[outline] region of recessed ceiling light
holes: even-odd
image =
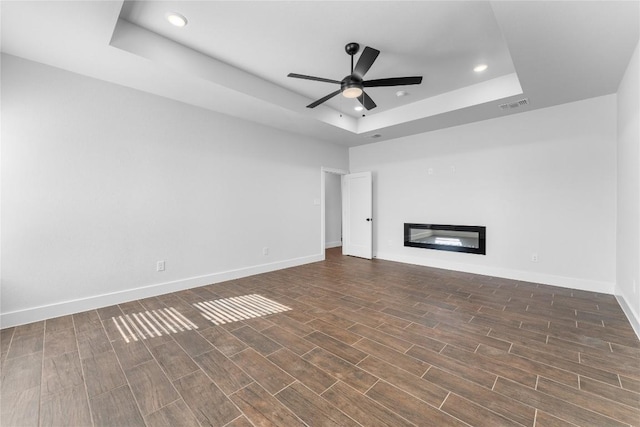
[[[398,97],[403,97],[408,95],[410,94],[406,91],[402,90],[398,91],[396,93],[397,98]]]
[[[178,13],[174,12],[171,12],[166,14],[166,18],[168,22],[177,27],[182,27],[186,26],[188,21],[187,20],[184,16]]]
[[[488,67],[488,65],[486,64],[480,64],[475,67],[474,68],[473,70],[478,73],[481,72],[485,71]]]
[[[355,106],[354,109],[356,111],[361,111],[365,108],[363,106],[359,105],[357,106]]]

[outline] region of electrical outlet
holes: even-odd
[[[269,249],[268,247],[264,247],[262,251],[263,255],[265,256],[269,255]]]
[[[157,262],[157,270],[158,272],[165,271],[165,261],[163,260]]]
[[[532,262],[536,262],[536,264],[539,260],[538,255],[537,253],[533,253],[531,256],[531,260]]]

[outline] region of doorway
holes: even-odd
[[[349,172],[345,170],[321,167],[321,252],[324,256],[326,249],[338,248],[342,247],[342,192],[341,177]]]

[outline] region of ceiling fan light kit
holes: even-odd
[[[340,81],[318,77],[298,74],[289,72],[288,77],[317,81],[336,84],[340,84],[340,89],[325,96],[308,105],[307,108],[314,108],[341,93],[346,98],[356,98],[368,111],[378,106],[364,90],[365,87],[377,87],[394,86],[413,85],[420,84],[422,80],[422,76],[388,78],[369,80],[364,80],[364,76],[374,63],[380,53],[380,51],[370,47],[365,47],[357,63],[354,68],[354,55],[359,52],[360,44],[354,42],[346,44],[345,48],[346,53],[351,56],[351,74],[345,77]]]
[[[353,83],[351,83],[347,87],[342,89],[342,95],[346,98],[357,98],[361,96],[363,92],[363,89],[357,85]]]

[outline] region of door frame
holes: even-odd
[[[323,261],[325,259],[326,229],[326,221],[325,200],[325,196],[326,186],[325,179],[326,173],[336,174],[341,176],[351,173],[347,170],[327,167],[321,167],[321,174],[320,205],[321,236],[320,243],[320,253]]]

